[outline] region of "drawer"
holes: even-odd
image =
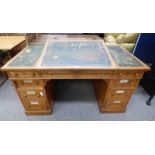
[[[140,80],[134,79],[121,79],[119,80],[114,80],[112,83],[112,89],[119,89],[121,88],[124,89],[122,88],[127,89],[134,89],[139,81]]]
[[[69,72],[42,72],[41,74],[42,78],[57,79],[103,79],[101,78],[106,79],[115,79],[119,76],[116,73],[112,72],[92,72],[76,71],[73,71]]]
[[[30,80],[32,79],[28,80],[30,79],[26,79],[24,80],[20,80],[14,81],[15,84],[17,88],[24,87],[31,87],[44,86],[42,81],[40,80]]]
[[[23,102],[24,106],[27,111],[40,110],[47,110],[47,104],[45,100],[42,100],[35,99],[31,100],[23,100]]]
[[[128,79],[141,79],[143,76],[143,72],[138,72],[134,71],[136,72],[131,71],[133,72],[129,71],[127,72],[120,72],[118,77],[121,79],[127,78]]]
[[[126,106],[124,105],[126,105],[128,100],[121,98],[111,98],[107,100],[104,106],[104,108],[117,109],[124,107]]]
[[[112,89],[108,96],[110,98],[129,98],[131,95],[133,91],[134,90],[122,89]]]
[[[41,77],[38,75],[41,75],[37,72],[26,72],[20,71],[22,72],[9,72],[8,74],[10,78],[28,78]]]
[[[46,97],[46,93],[45,95],[44,89],[22,89],[24,90],[21,89],[19,90],[18,91],[18,92],[21,98],[24,99],[45,99]]]

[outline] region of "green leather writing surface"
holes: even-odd
[[[107,45],[107,46],[112,57],[117,64],[121,67],[135,67],[142,66],[142,64],[135,59],[131,54],[127,52],[122,48],[116,45]]]
[[[39,58],[43,50],[44,45],[42,44],[33,44],[31,45],[21,54],[16,57],[16,58],[8,65],[13,67],[15,66],[17,67],[26,66],[24,67],[29,66],[34,66],[36,62]]]
[[[42,66],[46,66],[50,67],[55,66],[71,66],[88,67],[106,67],[111,66],[111,62],[110,61],[103,45],[100,41],[55,41],[50,43],[49,43],[45,52],[46,52],[42,62]]]

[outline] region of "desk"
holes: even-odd
[[[39,114],[49,114],[51,113],[54,101],[54,83],[56,79],[93,79],[94,88],[100,111],[103,112],[123,112],[126,110],[126,106],[140,79],[143,77],[144,72],[149,70],[150,68],[131,54],[124,49],[117,45],[105,45],[102,39],[84,38],[81,37],[77,38],[71,38],[59,38],[47,39],[45,43],[35,43],[28,46],[24,49],[3,67],[2,69],[7,72],[8,76],[13,83],[19,97],[25,109],[25,113],[30,115]]]

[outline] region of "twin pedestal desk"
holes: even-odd
[[[17,93],[25,109],[25,113],[29,115],[40,114],[49,114],[51,113],[54,101],[54,83],[56,79],[92,79],[96,96],[100,111],[103,112],[125,112],[127,104],[132,94],[136,88],[139,81],[143,76],[144,72],[149,70],[150,68],[131,54],[124,49],[117,45],[105,45],[103,40],[97,39],[96,40],[88,38],[67,38],[57,39],[55,38],[48,40],[44,43],[36,43],[29,45],[25,48],[17,55],[4,66],[3,65],[2,70],[6,71],[9,77],[12,81]]]

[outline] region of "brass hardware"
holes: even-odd
[[[123,90],[116,90],[116,94],[122,94],[126,91]]]
[[[114,100],[113,103],[121,103],[121,101],[119,100]]]
[[[130,81],[128,80],[120,80],[120,83],[128,83]]]
[[[32,80],[25,80],[22,82],[27,83],[32,83]]]
[[[40,103],[37,101],[31,101],[31,105],[38,105]]]
[[[36,93],[36,92],[32,90],[33,91],[29,90],[31,91],[27,91],[25,92],[29,95],[35,95]]]
[[[44,96],[44,93],[42,92],[39,93],[40,96]]]

